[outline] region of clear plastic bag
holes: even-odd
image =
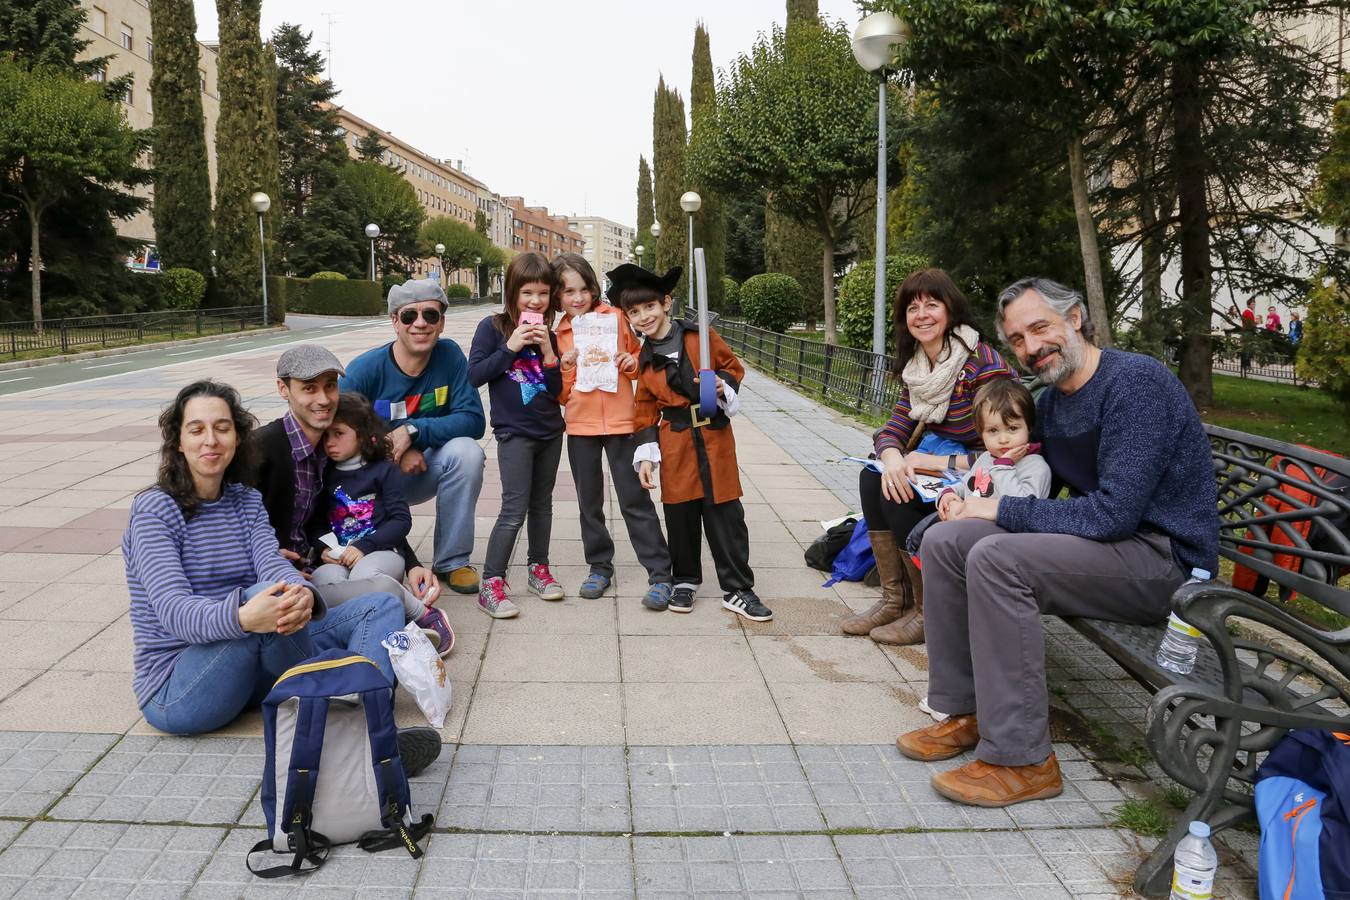
[[[452,688],[445,665],[430,640],[416,623],[409,623],[404,630],[389,632],[381,643],[387,650],[396,676],[400,684],[411,694],[432,727],[441,728],[451,708],[452,700]]]

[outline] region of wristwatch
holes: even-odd
[[[956,469],[957,454],[949,454],[947,462],[947,467],[950,471]]]
[[[419,431],[416,425],[409,422],[403,426],[407,431],[410,438],[415,438]]]

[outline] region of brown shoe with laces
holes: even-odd
[[[1026,801],[1060,796],[1063,789],[1061,775],[1054,753],[1038,764],[1021,766],[998,766],[977,759],[956,769],[935,775],[931,784],[939,794],[954,801],[974,806],[999,808]]]
[[[972,715],[951,717],[941,722],[903,734],[895,741],[901,753],[912,759],[928,762],[950,759],[977,745],[980,739],[976,718]]]

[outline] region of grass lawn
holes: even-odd
[[[1215,374],[1213,378],[1216,406],[1200,411],[1205,422],[1297,444],[1303,444],[1350,456],[1350,433],[1344,408],[1326,394],[1317,389]]]

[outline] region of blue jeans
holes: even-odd
[[[404,476],[403,492],[410,505],[436,498],[433,572],[444,573],[469,564],[474,542],[474,520],[484,472],[485,454],[476,441],[467,437],[457,437],[440,446],[423,451],[428,466],[425,472]]]
[[[402,600],[389,593],[371,593],[342,603],[292,636],[250,633],[243,638],[189,646],[177,659],[169,679],[141,710],[150,726],[171,734],[195,734],[219,729],[235,719],[243,710],[260,704],[279,676],[292,666],[328,649],[345,648],[373,660],[393,685],[394,678],[387,652],[380,642],[389,632],[404,628]],[[249,591],[250,596],[269,585],[257,585]]]

